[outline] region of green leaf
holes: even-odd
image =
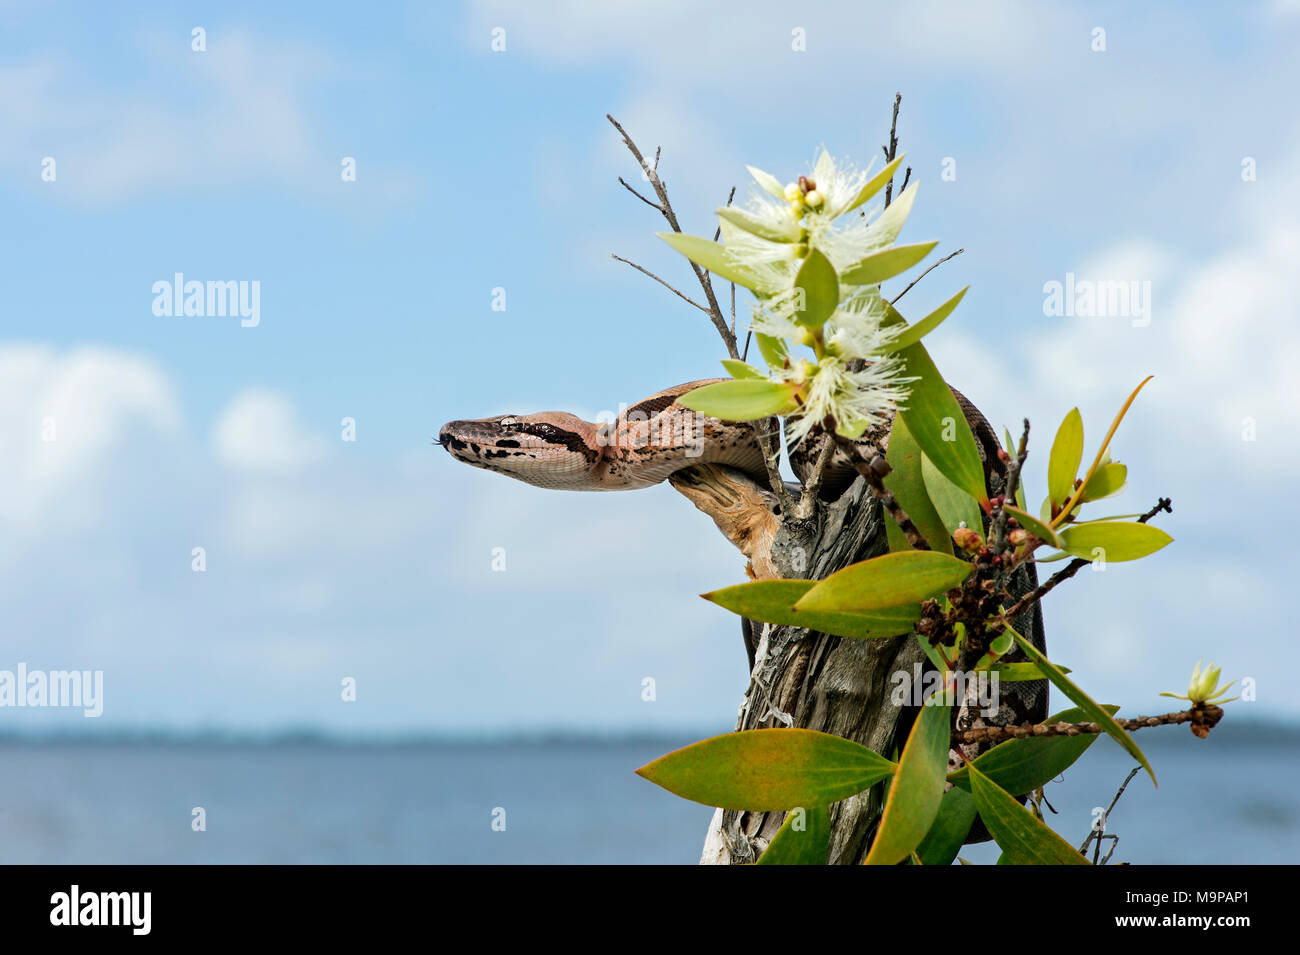
[[[1062,542],[1056,533],[1049,526],[1022,509],[1006,506],[1005,511],[1016,520],[1020,527],[1040,540],[1054,547],[1061,548]]]
[[[988,666],[979,668],[998,673],[1000,682],[1020,682],[1047,679],[1046,675],[1033,663],[1017,662],[1019,663],[995,663]],[[1061,667],[1062,672],[1071,672],[1068,668]]]
[[[902,154],[887,164],[882,171],[871,178],[863,187],[852,201],[842,210],[835,213],[836,216],[857,208],[869,200],[889,182],[904,159],[906,154]]]
[[[902,334],[888,344],[883,350],[886,353],[896,352],[918,342],[942,323],[961,301],[968,290],[967,286],[915,324],[910,325]]]
[[[1110,462],[1097,469],[1084,486],[1080,501],[1085,502],[1103,499],[1119,493],[1123,488],[1127,479],[1127,466],[1118,462]]]
[[[830,833],[830,817],[827,807],[818,807],[802,811],[797,809],[790,812],[775,837],[757,861],[757,865],[828,865]],[[802,829],[796,829],[794,824],[802,822]]]
[[[829,805],[862,791],[893,774],[896,765],[868,748],[841,737],[806,729],[785,728],[752,730],[719,735],[667,754],[637,770],[639,775],[679,796],[702,804],[729,809],[756,811],[790,810],[797,807]]]
[[[802,611],[794,609],[796,602],[819,582],[811,580],[760,580],[725,588],[701,595],[706,599],[732,612],[752,620],[786,626],[795,626],[823,633],[852,638],[883,638],[908,633],[920,616],[920,605],[870,613],[853,613]]]
[[[909,215],[914,203],[919,183],[914,183],[905,190],[878,216],[869,229],[866,241],[878,246],[886,246],[894,243]]]
[[[785,196],[784,187],[778,179],[770,174],[753,166],[746,165],[747,169],[758,185],[771,195],[784,200]]]
[[[938,814],[930,829],[916,851],[923,865],[949,865],[957,858],[957,854],[964,842],[977,815],[976,807],[972,796],[965,789],[954,787],[944,793]]]
[[[1060,532],[1063,549],[1072,555],[1090,560],[1097,559],[1100,555],[1107,562],[1120,562],[1138,559],[1157,551],[1172,542],[1172,538],[1164,531],[1149,524],[1120,521],[1112,522],[1085,523],[1067,527]],[[1099,555],[1094,552],[1100,548],[1104,553]]]
[[[735,207],[723,207],[715,211],[719,217],[743,230],[766,240],[779,243],[789,243],[797,240],[801,231],[795,217],[790,217],[786,228],[774,228],[751,214]]]
[[[722,278],[755,291],[771,292],[770,283],[751,269],[734,261],[727,253],[723,245],[705,238],[673,232],[661,232],[655,234],[680,253],[710,272]]]
[[[735,359],[721,359],[721,362],[733,379],[762,379],[766,377],[760,370],[745,362]]]
[[[1009,740],[999,744],[976,758],[972,764],[998,786],[1015,796],[1021,796],[1049,783],[1075,762],[1097,739],[1096,734],[1081,734],[1077,736],[1048,736]],[[1074,709],[1050,718],[1044,723],[1068,722],[1072,723],[1091,720],[1082,709]],[[969,772],[966,765],[947,777],[955,785],[970,790]],[[1119,706],[1105,706],[1105,710],[1112,714],[1118,710]]]
[[[902,415],[896,415],[892,427],[885,458],[893,470],[882,481],[934,551],[953,554],[953,544],[942,520],[929,497],[924,481],[922,466],[923,454],[911,433]],[[885,517],[885,523],[891,551],[907,551],[912,549],[902,532],[891,518]]]
[[[1057,687],[1084,712],[1087,721],[1096,722],[1146,769],[1154,784],[1158,785],[1149,762],[1130,735],[1117,724],[1109,712],[1096,703],[1027,640],[1012,630],[1017,642],[1030,660],[1038,665],[1052,683]]]
[[[929,459],[949,480],[976,499],[985,510],[989,507],[981,459],[968,423],[951,390],[940,374],[922,343],[918,342],[898,353],[907,362],[903,377],[914,377],[906,404],[899,412],[916,441]]]
[[[945,477],[928,457],[924,457],[922,463],[923,478],[928,494],[943,522],[949,537],[963,524],[983,537],[983,525],[980,507],[972,497]]]
[[[907,858],[922,842],[938,814],[944,793],[949,748],[951,705],[932,702],[945,696],[940,691],[923,704],[910,732],[889,790],[876,836],[865,861],[866,865],[893,865]]]
[[[846,285],[875,285],[900,274],[920,262],[939,243],[935,241],[883,248],[872,253],[845,269],[840,276],[840,280]]]
[[[1002,849],[1006,864],[1033,865],[1089,865],[1088,860],[978,770],[970,768],[970,777],[972,794],[980,816],[998,846]]]
[[[814,329],[820,328],[832,315],[839,303],[839,284],[835,269],[829,259],[817,249],[812,248],[796,274],[794,285],[797,298],[802,293],[802,308],[796,309],[795,320],[799,325]]]
[[[917,604],[960,584],[972,572],[972,565],[955,557],[933,551],[908,551],[884,555],[851,565],[820,582],[795,604],[797,610],[868,612]]]
[[[782,368],[789,354],[789,345],[784,339],[756,332],[755,336],[760,352],[764,359],[771,368]]]
[[[1048,468],[1048,492],[1053,505],[1060,506],[1066,502],[1074,490],[1074,485],[1082,458],[1084,438],[1082,420],[1078,409],[1074,408],[1066,416],[1059,428],[1052,446]]]
[[[697,388],[681,396],[677,403],[696,412],[729,421],[748,421],[785,413],[793,408],[793,396],[798,389],[798,385],[777,383],[766,380],[745,379],[718,382]]]

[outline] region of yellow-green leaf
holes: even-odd
[[[852,638],[883,638],[908,633],[920,616],[920,604],[869,613],[854,613],[803,611],[794,609],[796,602],[819,582],[811,580],[760,580],[725,588],[701,596],[734,613],[756,621],[804,628],[823,633]]]
[[[933,551],[907,551],[884,555],[851,565],[820,582],[806,593],[796,604],[796,610],[867,612],[912,605],[943,593],[961,583],[972,571],[972,565],[955,557]]]
[[[1056,532],[1051,529],[1048,525],[1019,508],[1006,506],[1006,513],[1015,519],[1021,528],[1045,543],[1057,548],[1061,547],[1062,543]]]
[[[786,728],[742,731],[713,737],[670,753],[637,770],[639,775],[685,799],[725,809],[757,811],[788,810],[804,806],[829,805],[866,789],[893,774],[896,764],[865,747],[841,737],[806,729]]]
[[[799,236],[799,224],[793,216],[789,217],[787,224],[782,228],[774,227],[745,211],[735,207],[725,207],[715,210],[719,217],[745,231],[772,242],[787,243],[795,241]]]
[[[998,846],[1002,849],[1005,864],[1034,865],[1089,865],[1089,861],[977,769],[969,768],[972,793],[980,816]]]
[[[899,351],[919,341],[942,323],[961,301],[968,290],[968,285],[922,319],[909,327],[895,339],[886,345],[883,351],[887,353]]]
[[[943,475],[928,457],[924,457],[922,463],[923,478],[929,497],[943,522],[949,537],[962,525],[983,536],[982,512],[974,499]]]
[[[1123,488],[1127,479],[1127,466],[1118,462],[1110,462],[1098,468],[1092,475],[1084,486],[1080,498],[1083,503],[1102,499],[1118,494]]]
[[[1101,558],[1108,562],[1120,562],[1139,559],[1157,551],[1172,542],[1172,538],[1160,528],[1137,522],[1118,521],[1114,522],[1091,522],[1068,526],[1060,531],[1063,549],[1072,555],[1090,560]]]
[[[1063,505],[1072,493],[1082,458],[1084,438],[1082,420],[1078,409],[1074,408],[1067,414],[1059,428],[1052,446],[1048,468],[1048,490],[1053,505]]]
[[[793,396],[799,386],[755,379],[745,379],[718,382],[697,388],[680,397],[677,403],[697,412],[727,421],[748,421],[785,413],[793,408]]]
[[[795,809],[790,812],[770,844],[757,861],[757,865],[826,865],[828,860],[830,833],[830,821],[828,807],[817,807],[808,810]]]
[[[759,369],[741,360],[728,358],[720,361],[733,379],[761,379],[766,377]]]
[[[951,390],[940,374],[922,343],[918,342],[897,353],[906,363],[905,376],[916,378],[909,386],[910,391],[905,405],[899,412],[917,443],[932,462],[947,478],[978,501],[983,509],[987,510],[987,493],[984,482],[983,466],[969,425]]]
[[[795,321],[800,325],[814,329],[820,328],[832,315],[839,303],[839,285],[835,268],[824,254],[813,247],[795,275],[796,304]]]
[[[788,343],[783,339],[756,332],[755,337],[760,353],[771,368],[782,368],[789,353]]]
[[[919,183],[913,183],[896,198],[875,220],[869,229],[866,241],[879,246],[890,245],[894,243],[909,215],[915,200]]]
[[[945,695],[940,691],[921,706],[897,765],[876,835],[865,861],[867,865],[893,865],[907,858],[922,842],[937,816],[944,793],[949,748],[951,705],[935,702]]]
[[[723,245],[705,238],[673,232],[661,232],[655,234],[680,253],[710,272],[722,278],[752,290],[766,292],[774,291],[770,282],[751,269],[732,260]]]
[[[862,188],[854,199],[840,211],[833,213],[838,215],[855,209],[868,201],[886,185],[904,160],[906,154],[902,154],[887,164],[882,171],[871,178]]]
[[[922,453],[901,415],[896,415],[891,429],[886,458],[892,469],[883,482],[933,550],[949,554],[953,554],[953,545],[945,526],[928,495],[922,470]],[[912,546],[892,518],[884,517],[891,552],[912,550]]]
[[[848,285],[874,285],[896,276],[920,262],[937,245],[937,241],[889,247],[873,252],[844,270],[840,275],[841,282]]]

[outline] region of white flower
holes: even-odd
[[[847,437],[858,438],[866,429],[887,422],[907,396],[909,390],[903,385],[915,379],[901,377],[904,364],[893,355],[879,358],[857,371],[850,371],[840,358],[828,357],[815,366],[808,363],[774,374],[774,380],[791,381],[809,384],[799,411],[791,415],[787,438],[792,443],[797,443],[829,415],[835,420],[837,432]]]
[[[853,214],[836,221],[859,194],[870,177],[870,167],[861,170],[835,161],[823,148],[814,163],[811,176],[779,188],[776,178],[758,169],[750,169],[761,189],[755,190],[743,210],[762,229],[770,233],[791,236],[794,241],[776,241],[757,235],[728,221],[722,221],[722,238],[729,258],[746,267],[766,270],[764,287],[756,290],[766,295],[792,288],[801,260],[796,252],[800,241],[821,251],[840,272],[880,246],[880,236],[871,230],[872,215]]]

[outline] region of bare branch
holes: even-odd
[[[623,185],[626,189],[639,199],[662,214],[664,209],[659,205],[647,198],[630,185],[620,176],[617,181]]]
[[[608,113],[607,118],[621,136],[625,145],[641,167],[659,200],[657,207],[654,203],[648,203],[658,209],[674,233],[682,233],[681,228],[668,196],[666,188],[658,174],[659,154],[657,149],[654,165],[650,164],[623,127]],[[709,272],[691,260],[690,264],[705,295],[708,306],[705,310],[722,338],[730,357],[739,358],[735,335],[730,331],[716,297]]]
[[[959,249],[938,260],[927,268],[899,293],[890,303],[895,304],[913,287],[934,269],[959,255],[964,253],[964,247]]]
[[[1055,723],[1023,724],[1008,726],[990,726],[969,729],[953,733],[951,738],[954,743],[968,744],[982,742],[1001,742],[1006,740],[1036,737],[1059,736],[1097,735],[1106,732],[1105,728],[1095,722],[1082,722],[1076,723],[1059,722]],[[1128,733],[1144,728],[1187,723],[1212,728],[1222,719],[1224,712],[1220,706],[1195,706],[1189,710],[1152,717],[1140,717],[1133,719],[1115,718],[1116,723]]]
[[[896,92],[893,108],[888,147],[883,147],[885,154],[886,163],[892,162],[896,158],[898,141],[896,132],[898,116],[901,103],[901,92]],[[887,209],[892,201],[893,181],[892,177],[886,186],[885,203]]]
[[[611,258],[626,264],[659,283],[685,301],[708,314],[709,309],[705,306],[690,298],[663,279],[634,262],[612,253]]]
[[[752,422],[754,433],[762,453],[771,489],[780,502],[783,517],[794,513],[794,502],[780,474],[779,466],[781,443],[779,431],[780,425],[778,417],[771,417]]]

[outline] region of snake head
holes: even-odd
[[[594,489],[592,479],[604,456],[595,426],[566,412],[544,412],[524,415],[506,415],[479,419],[450,421],[440,429],[439,444],[458,460],[473,466],[497,472],[538,487],[557,489]]]

